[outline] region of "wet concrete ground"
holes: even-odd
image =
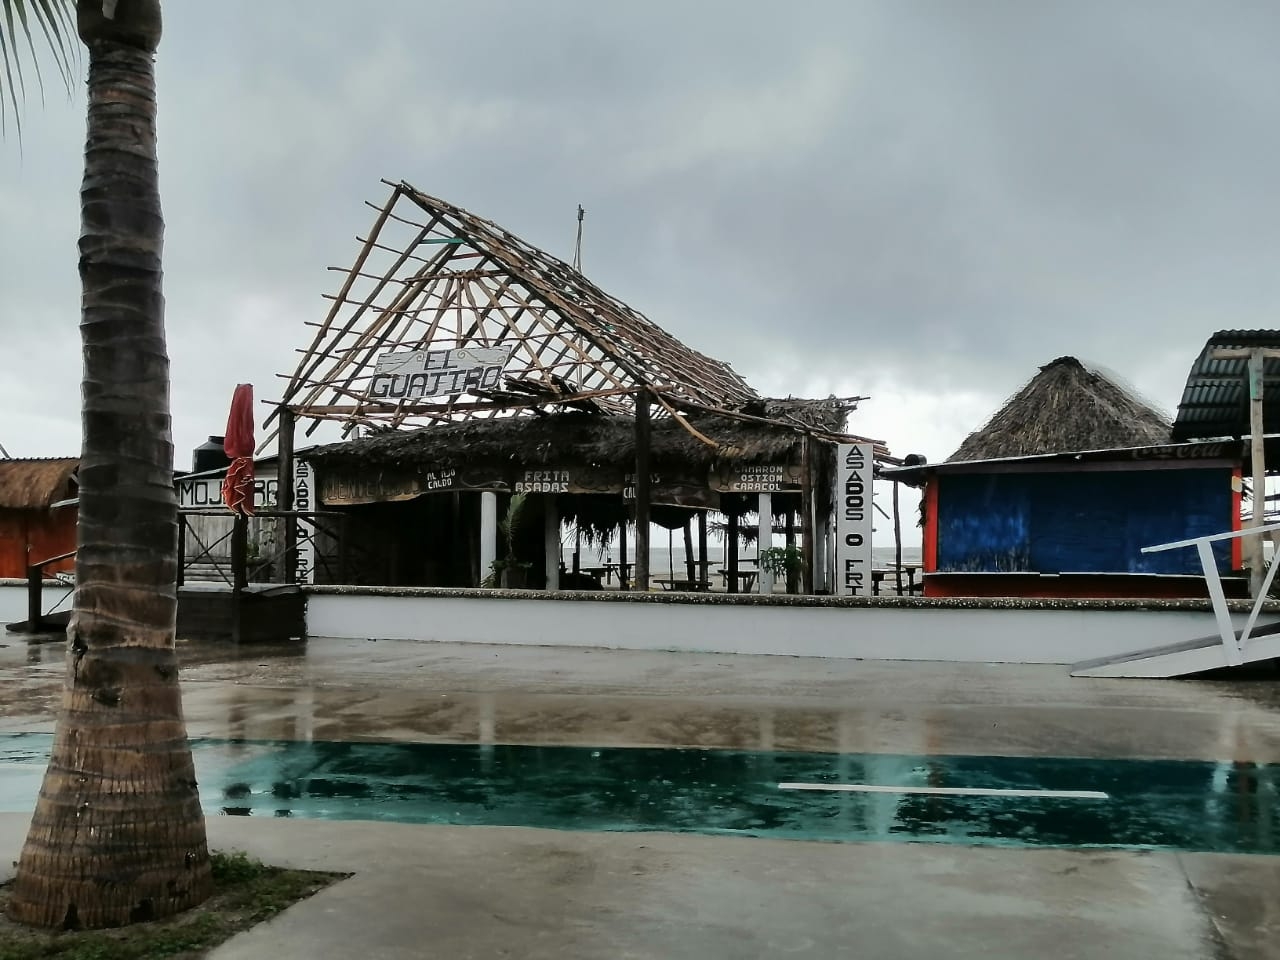
[[[353,740],[596,746],[680,746],[761,750],[940,755],[1184,759],[1267,764],[1280,762],[1280,682],[1144,681],[1070,678],[1063,667],[823,660],[776,657],[320,639],[304,647],[244,649],[182,644],[184,700],[191,735],[217,738]],[[63,671],[64,643],[28,644],[0,640],[0,733],[51,731]]]
[[[183,646],[185,703],[192,736],[221,738],[671,747],[914,755],[1192,760],[1234,765],[1280,763],[1280,683],[1073,680],[1063,668],[872,662],[316,639],[304,649],[252,650]],[[405,863],[424,884],[412,903],[446,896],[455,906],[405,915],[405,896],[382,901],[397,910],[383,956],[411,956],[432,922],[457,956],[773,956],[783,952],[779,931],[805,956],[1178,957],[1247,958],[1280,956],[1280,914],[1272,903],[1280,882],[1280,858],[1261,856],[971,848],[935,845],[817,844],[795,841],[586,834],[423,826],[410,829],[449,868]],[[32,646],[10,640],[0,651],[0,733],[51,732],[63,665],[62,643]],[[288,836],[327,837],[322,850],[354,857],[368,824],[293,823],[268,837],[257,826],[232,827],[233,818],[214,818],[213,835],[250,836],[264,849]],[[341,884],[322,913],[317,903],[305,924],[283,923],[290,943],[313,945],[312,956],[340,956],[342,912]],[[372,872],[353,879],[348,906],[361,919],[405,880]],[[466,868],[470,854],[501,865],[502,876]],[[561,877],[553,867],[570,862],[573,875]],[[621,856],[636,868],[611,872]]]

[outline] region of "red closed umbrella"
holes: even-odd
[[[234,513],[250,516],[254,514],[254,455],[253,388],[251,384],[238,384],[234,392],[224,439],[224,451],[231,461],[222,489],[223,501],[227,508]]]

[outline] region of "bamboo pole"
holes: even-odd
[[[278,422],[277,498],[276,508],[283,512],[292,512],[294,503],[294,453],[296,418],[292,411],[282,405],[277,408]],[[281,583],[296,583],[296,570],[295,555],[298,537],[298,522],[296,517],[286,516],[283,523],[284,531],[282,557]]]
[[[802,556],[802,592],[808,595],[815,593],[815,499],[813,486],[812,449],[810,436],[806,433],[801,440],[801,492]]]
[[[647,592],[649,585],[649,559],[650,537],[649,523],[650,509],[650,407],[649,389],[642,386],[637,392],[635,404],[636,410],[635,422],[636,438],[636,571],[635,582],[639,590]]]

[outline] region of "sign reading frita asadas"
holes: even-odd
[[[378,357],[367,397],[376,400],[418,400],[463,393],[475,389],[490,390],[499,386],[503,370],[510,360],[512,349],[508,347],[464,347],[447,350],[431,351],[422,350],[385,353]]]
[[[623,489],[623,479],[621,471],[585,468],[544,468],[520,471],[516,473],[512,489],[514,493],[616,494]]]
[[[751,464],[724,468],[712,474],[711,481],[713,488],[723,492],[752,493],[798,491],[802,489],[802,469],[800,465],[790,464]]]
[[[320,478],[320,495],[322,503],[327,506],[344,506],[410,500],[427,493],[479,490],[506,490],[508,486],[504,478],[492,471],[476,470],[460,470],[449,468],[435,471],[408,471],[380,470],[351,471],[326,469]]]

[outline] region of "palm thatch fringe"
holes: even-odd
[[[28,459],[0,460],[0,509],[43,510],[62,499],[66,499],[74,495],[73,481],[80,462],[74,458],[54,459]]]
[[[408,430],[382,431],[357,440],[316,448],[307,457],[319,466],[419,466],[437,470],[485,463],[531,467],[578,465],[629,469],[635,464],[635,419],[625,415],[601,415],[574,411],[534,417],[475,419]],[[771,423],[746,422],[712,414],[691,415],[686,420],[716,445],[708,446],[670,417],[653,420],[651,435],[651,458],[656,466],[704,469],[716,464],[753,464],[797,462],[804,429],[811,428],[830,433],[842,433],[847,410],[840,402],[782,400],[759,403],[759,415],[773,417],[785,414],[795,425],[783,420]]]
[[[980,460],[1162,444],[1170,441],[1171,424],[1168,418],[1102,373],[1089,369],[1074,357],[1061,357],[1040,368],[1039,373],[997,411],[982,428],[970,434],[950,458],[950,462]]]

